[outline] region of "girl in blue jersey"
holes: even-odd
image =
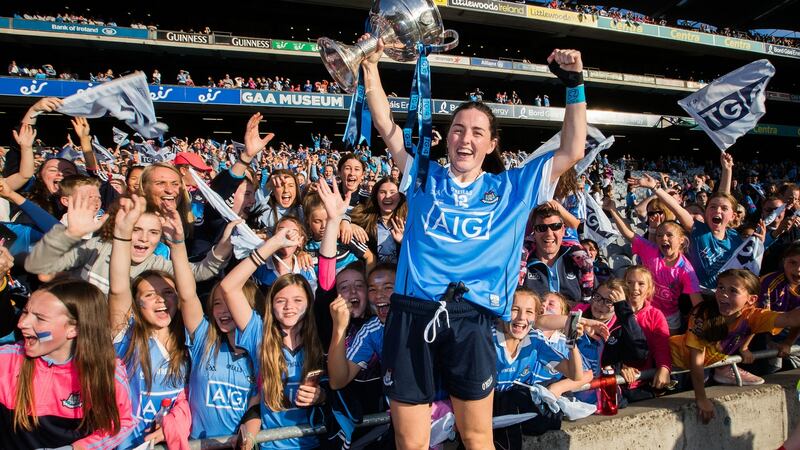
[[[553,415],[546,406],[533,403],[529,390],[515,385],[515,381],[531,385],[535,383],[534,374],[545,370],[554,375],[559,373],[573,380],[587,382],[591,380],[591,374],[587,380],[582,369],[581,355],[574,343],[567,350],[566,355],[557,352],[546,342],[546,338],[532,327],[542,311],[541,301],[536,293],[529,289],[522,287],[517,289],[511,311],[511,321],[499,323],[493,332],[498,377],[493,408],[495,417],[510,414],[537,413],[537,417],[513,426],[494,430],[494,442],[496,448],[521,448],[522,434],[531,435],[539,435],[550,429],[560,429],[561,415]],[[578,326],[578,336],[583,335],[583,324]]]
[[[462,440],[468,449],[492,448],[491,407],[496,376],[494,348],[491,344],[491,326],[496,315],[508,320],[514,290],[517,284],[519,259],[527,215],[538,204],[549,199],[559,176],[583,157],[586,139],[586,107],[581,72],[583,68],[579,51],[556,50],[547,58],[553,71],[568,87],[561,148],[555,152],[534,158],[522,167],[504,172],[499,154],[496,120],[490,108],[479,102],[467,102],[455,110],[446,141],[449,167],[428,160],[430,142],[423,141],[414,156],[406,152],[401,128],[392,119],[390,106],[379,77],[377,67],[384,45],[379,40],[376,50],[362,62],[367,100],[372,118],[394,161],[405,172],[403,190],[407,197],[409,211],[399,258],[395,290],[386,324],[383,355],[384,387],[392,402],[391,408],[398,446],[404,449],[424,449],[429,443],[430,407],[439,384],[450,394]],[[422,111],[430,111],[430,105],[423,99]]]
[[[190,423],[182,419],[186,410],[185,389],[189,368],[183,326],[178,310],[178,300],[173,277],[167,273],[151,270],[143,272],[132,283],[130,278],[132,237],[135,224],[145,210],[145,198],[134,195],[130,198],[121,198],[114,226],[110,268],[109,312],[115,347],[118,355],[125,363],[131,385],[131,397],[134,416],[138,421],[136,428],[120,448],[127,449],[149,441],[157,442],[184,438],[189,434]],[[153,421],[163,407],[169,409],[160,426]],[[175,243],[178,239],[167,237],[168,242]],[[181,218],[173,210],[177,224]]]
[[[390,177],[385,177],[376,183],[367,203],[357,206],[350,214],[354,223],[364,227],[369,237],[368,246],[379,262],[397,263],[401,243],[404,232],[405,221],[408,209],[405,200],[405,196],[399,192],[399,186]]]
[[[255,372],[248,356],[244,350],[235,346],[235,326],[218,284],[212,287],[205,309],[211,313],[211,317],[206,317],[196,290],[196,283],[189,264],[186,246],[178,217],[168,217],[165,230],[175,242],[171,247],[171,259],[173,264],[181,312],[187,336],[186,342],[192,366],[189,382],[188,400],[192,418],[191,439],[197,439],[236,434],[240,422],[247,409],[250,398],[255,395]],[[251,308],[258,302],[257,297],[261,295],[254,283],[249,280],[244,286]],[[233,227],[241,221],[229,222],[219,241],[224,243],[229,239]]]
[[[301,236],[294,229],[278,227],[276,234],[247,258],[243,259],[221,282],[220,287],[237,329],[236,344],[248,352],[260,381],[260,404],[262,429],[267,429],[311,423],[313,418],[311,407],[324,401],[324,395],[317,383],[306,383],[306,377],[310,372],[323,369],[323,354],[316,331],[313,309],[313,295],[306,279],[300,275],[292,273],[281,275],[271,286],[263,318],[253,310],[244,289],[246,282],[260,264],[278,250],[302,245]],[[261,449],[309,449],[318,447],[317,437],[311,436],[263,443]]]

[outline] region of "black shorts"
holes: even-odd
[[[445,314],[440,314],[438,326],[433,324],[436,328],[436,337],[431,344],[424,340],[425,329],[434,317],[441,303],[393,294],[384,332],[382,363],[384,391],[390,399],[411,404],[422,404],[434,402],[437,388],[442,387],[449,395],[462,400],[478,400],[487,397],[493,390],[496,383],[496,357],[491,332],[493,316],[490,312],[467,301],[455,301],[446,303],[449,319],[449,329]]]

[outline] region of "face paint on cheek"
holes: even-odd
[[[37,339],[41,342],[47,342],[53,340],[53,337],[51,332],[44,331],[42,332],[36,332]]]

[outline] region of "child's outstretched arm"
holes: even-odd
[[[691,232],[694,222],[692,215],[685,209],[666,191],[658,187],[658,181],[651,176],[645,174],[640,179],[630,179],[628,182],[633,185],[651,189],[655,192],[656,196],[660,200],[674,213],[681,225],[687,232]]]
[[[690,373],[698,409],[699,419],[705,424],[709,423],[713,418],[715,414],[713,405],[706,395],[705,386],[704,367],[705,351],[692,348],[690,348]]]
[[[603,202],[603,210],[609,214],[624,238],[629,241],[632,241],[636,235],[632,229],[625,222],[616,209],[616,205],[613,199],[606,197]]]

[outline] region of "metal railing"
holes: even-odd
[[[302,425],[298,426],[284,427],[260,431],[255,437],[257,443],[287,439],[298,438],[324,434],[327,429],[323,426]],[[190,441],[190,450],[205,450],[228,449],[233,448],[238,436],[222,436]],[[724,360],[705,367],[707,369],[733,365],[734,373],[738,386],[742,385],[738,364],[742,362],[741,356],[730,356]],[[388,413],[378,413],[365,416],[362,423],[355,425],[359,427],[370,427],[387,424],[391,421]],[[580,392],[598,388],[609,383],[612,376],[598,377],[571,392]],[[759,360],[777,357],[778,349],[751,352],[755,360]],[[657,369],[642,370],[636,378],[637,381],[653,379]],[[617,385],[628,384],[621,375],[614,375]],[[800,346],[793,345],[790,352],[791,355],[800,355]],[[690,370],[672,370],[671,375],[687,374]],[[154,449],[167,450],[166,445],[156,445]]]

